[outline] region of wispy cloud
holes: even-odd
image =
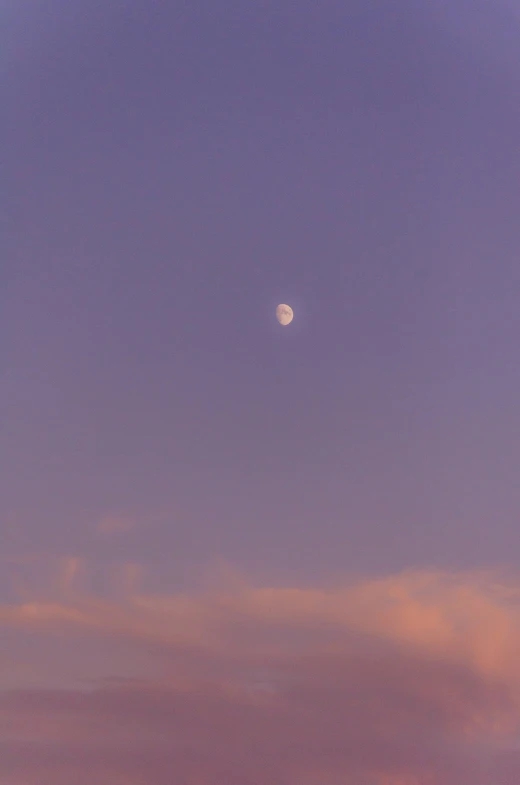
[[[74,595],[65,581],[60,601],[35,600],[0,608],[0,631],[32,636],[35,662],[44,652],[70,676],[86,645],[90,649],[81,671],[91,679],[63,689],[49,688],[43,670],[39,687],[5,689],[0,698],[0,777],[16,785],[105,783],[111,785],[191,783],[197,785],[278,783],[282,785],[507,785],[520,780],[520,749],[516,740],[520,727],[520,619],[518,586],[488,575],[415,572],[375,580],[352,582],[336,589],[256,588],[243,584],[199,594],[147,595],[137,593],[132,579],[124,602]],[[131,578],[137,567],[128,566]]]
[[[128,516],[123,514],[107,514],[100,519],[97,524],[97,532],[102,535],[108,536],[126,533],[133,530],[135,527],[135,520]]]

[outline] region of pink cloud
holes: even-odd
[[[78,595],[54,603],[39,601],[0,608],[0,626],[34,637],[34,657],[42,674],[40,687],[5,689],[0,695],[0,780],[19,785],[145,784],[252,785],[270,782],[282,785],[509,785],[520,780],[520,663],[516,662],[520,643],[520,616],[516,606],[517,586],[500,583],[494,575],[451,575],[417,572],[321,590],[236,587],[231,591],[158,597],[129,593],[124,604]],[[49,688],[42,665],[43,653],[67,675],[68,689]],[[79,661],[91,680],[74,683],[71,676]],[[88,643],[89,657],[81,660]]]
[[[103,535],[111,535],[127,533],[135,528],[135,521],[127,515],[119,514],[107,514],[100,519],[97,524],[97,532]]]

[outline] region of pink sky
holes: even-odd
[[[18,587],[19,599],[0,608],[3,647],[0,688],[0,783],[26,785],[185,783],[201,785],[276,783],[291,785],[489,785],[510,785],[520,777],[520,610],[520,582],[492,572],[454,573],[416,570],[380,578],[349,580],[335,586],[299,587],[254,586],[232,570],[200,592],[148,594],[138,586],[145,578],[134,563],[113,571],[111,596],[102,597],[87,591],[91,566],[71,559],[60,566],[46,590]]]

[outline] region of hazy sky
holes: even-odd
[[[509,785],[519,778],[520,670],[513,654],[520,644],[518,555],[520,495],[520,7],[512,0],[323,0],[153,0],[6,2],[7,204],[1,267],[0,568],[0,785],[421,785]],[[274,316],[278,302],[293,306],[294,322],[282,328]]]

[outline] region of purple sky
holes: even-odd
[[[122,3],[52,0],[11,10],[9,168],[13,176],[2,277],[3,346],[1,512],[6,550],[22,547],[114,559],[122,545],[104,542],[102,554],[94,532],[101,517],[123,514],[137,523],[125,543],[125,555],[182,580],[220,559],[277,581],[331,576],[346,570],[380,571],[420,564],[459,566],[507,561],[520,548],[519,511],[520,275],[520,62],[518,9],[503,2],[270,2]],[[282,330],[273,319],[277,302],[290,302],[296,314],[292,327]]]
[[[0,505],[0,785],[431,785],[510,785],[520,779],[519,578],[506,585],[487,570],[517,571],[520,548],[520,6],[512,0],[297,0],[120,0],[3,0],[8,42],[4,63],[8,117],[6,133],[8,195],[1,266]],[[278,302],[293,306],[294,322],[282,328],[274,316]]]

